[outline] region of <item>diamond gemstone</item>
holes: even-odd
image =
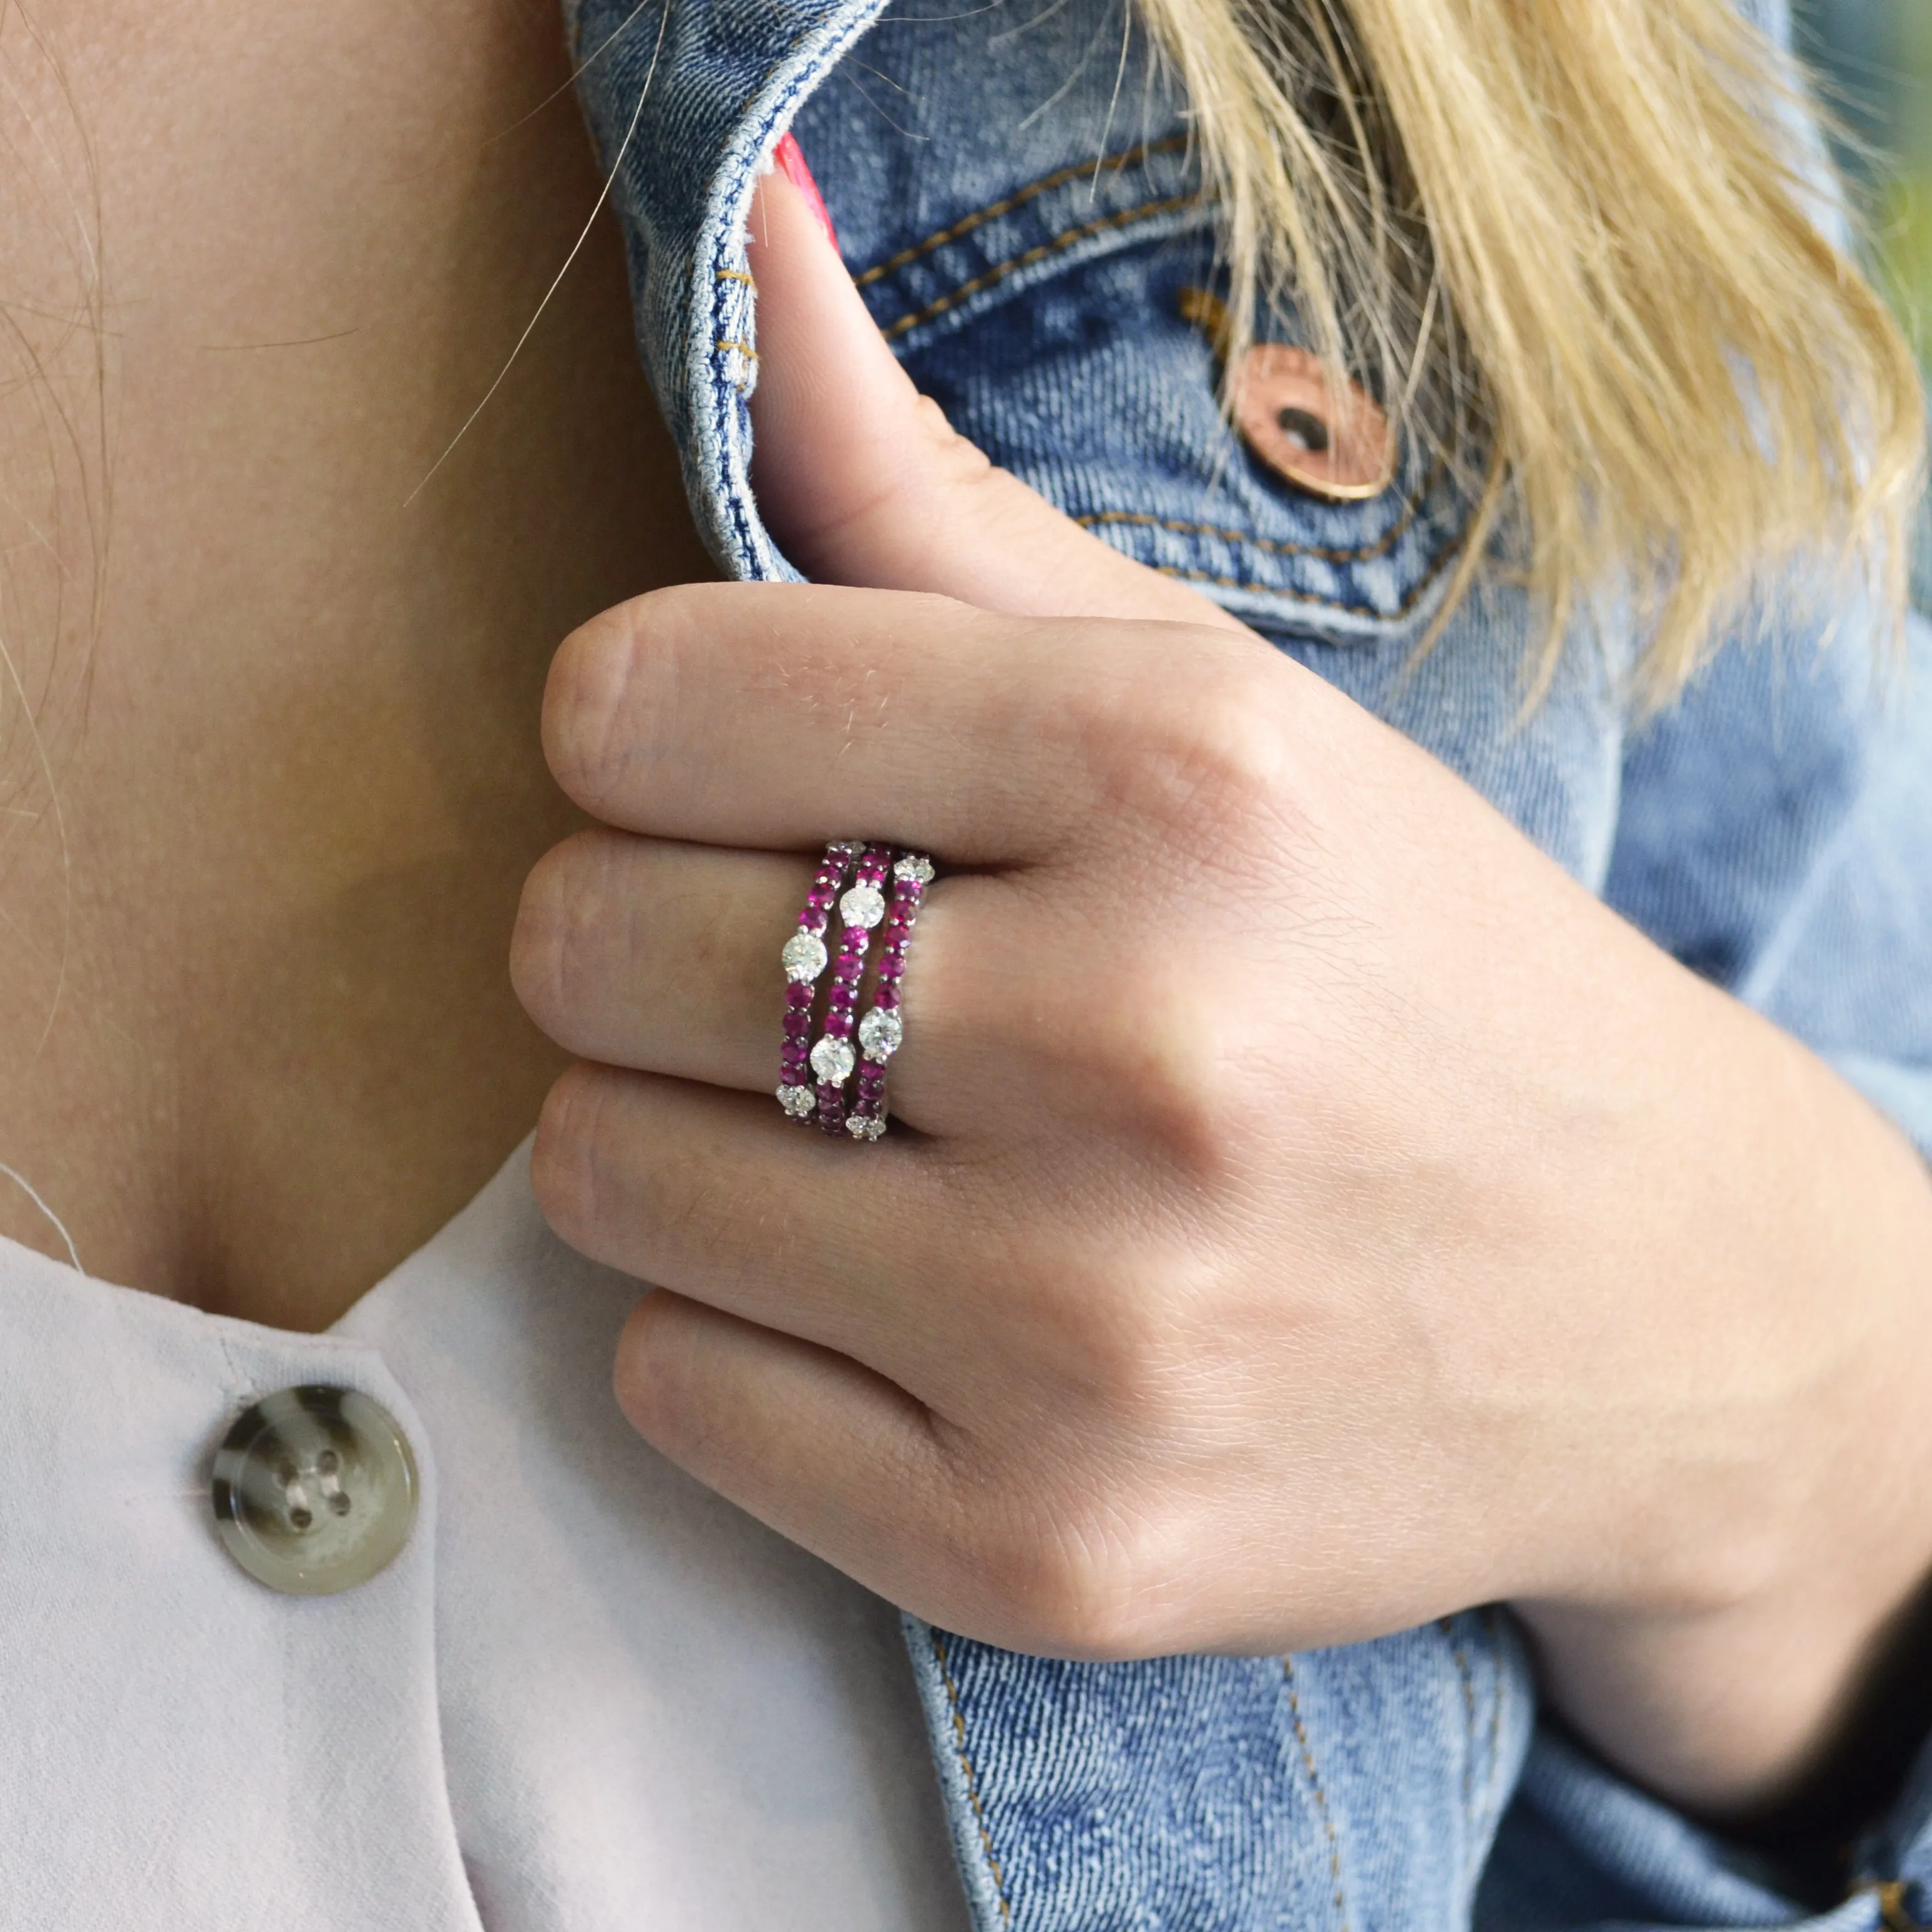
[[[812,1088],[805,1085],[784,1085],[776,1089],[776,1097],[784,1112],[793,1118],[803,1118],[812,1112],[816,1104],[816,1097]]]
[[[850,1074],[855,1064],[855,1056],[850,1042],[827,1034],[815,1044],[810,1056],[812,1068],[821,1080],[836,1084],[844,1082]]]
[[[845,1124],[848,1131],[856,1138],[867,1141],[875,1141],[885,1132],[886,1122],[882,1119],[854,1115],[848,1117]]]
[[[935,868],[930,858],[921,854],[908,854],[899,859],[892,867],[894,876],[899,880],[916,883],[922,886],[931,882],[935,874]]]
[[[841,918],[848,928],[868,929],[878,926],[884,916],[886,908],[884,896],[875,886],[860,884],[846,892],[839,902]]]
[[[858,1040],[868,1060],[881,1062],[889,1058],[901,1044],[903,1034],[902,1021],[898,1012],[875,1007],[866,1013],[858,1025]]]
[[[782,950],[781,959],[790,980],[797,982],[816,980],[827,963],[828,952],[823,940],[808,931],[800,930],[790,938]]]

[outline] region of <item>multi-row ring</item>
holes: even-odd
[[[828,846],[801,911],[797,928],[780,952],[788,982],[777,1100],[787,1114],[800,1121],[813,1118],[829,1134],[845,1131],[855,1140],[876,1140],[886,1128],[886,1064],[904,1037],[900,990],[911,934],[924,892],[935,872],[930,858],[874,842],[841,841]],[[883,926],[882,944],[869,1005],[862,1018],[856,1016],[873,932]],[[817,984],[831,967],[820,1037],[811,1041]],[[834,903],[840,915],[840,931],[836,953],[826,937]],[[848,1109],[846,1085],[856,1071],[856,1087]],[[889,903],[884,890],[889,872],[892,886]]]

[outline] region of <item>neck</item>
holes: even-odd
[[[552,10],[448,0],[418,9],[354,0],[326,11],[235,10],[182,0],[161,22],[126,4],[41,10],[54,65],[22,36],[0,40],[0,60],[20,91],[8,152],[46,144],[48,177],[0,215],[8,261],[46,314],[22,346],[38,367],[0,403],[12,689],[0,692],[8,811],[0,829],[0,1155],[54,1210],[90,1273],[281,1326],[322,1327],[472,1195],[528,1129],[559,1060],[514,1006],[504,960],[521,876],[571,821],[542,767],[536,716],[548,656],[566,630],[622,596],[701,571],[632,352],[621,261],[600,228],[494,400],[438,469],[437,460],[502,366],[597,194]],[[64,1235],[0,1177],[0,1232],[64,1256]]]

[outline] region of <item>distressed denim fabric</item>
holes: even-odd
[[[1932,1150],[1932,710],[1925,677],[1875,678],[1869,612],[1790,584],[1770,586],[1737,640],[1663,717],[1636,725],[1627,675],[1641,640],[1614,605],[1581,620],[1546,698],[1526,718],[1522,668],[1539,621],[1519,591],[1492,582],[1460,607],[1431,654],[1414,656],[1461,550],[1468,507],[1413,459],[1377,501],[1330,506],[1289,490],[1229,436],[1216,406],[1214,347],[1181,313],[1180,292],[1212,278],[1214,250],[1180,99],[1118,0],[964,6],[932,0],[578,0],[571,18],[584,102],[626,232],[642,355],[682,454],[694,515],[722,567],[742,578],[795,578],[761,522],[748,482],[756,322],[742,231],[758,166],[788,127],[796,131],[838,226],[847,263],[896,352],[960,430],[1110,544],[1210,596],[1464,776],[1571,873],[1665,946],[1813,1045]],[[1530,1677],[1506,1616],[1480,1610],[1379,1642],[1281,1660],[1190,1657],[1090,1666],[1011,1654],[908,1621],[908,1643],[980,1932],[1237,1932],[1784,1924],[1808,1922],[1769,1869],[1660,1807],[1534,1724]],[[1858,1848],[1856,1880],[1932,1882],[1932,1770]],[[1880,1905],[1868,1888],[1814,1924],[1872,1932]],[[1914,658],[1932,671],[1932,627],[1914,620]]]

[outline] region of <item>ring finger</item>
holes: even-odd
[[[796,925],[814,865],[802,857],[667,842],[595,827],[546,854],[526,883],[512,947],[512,976],[520,998],[538,1024],[568,1051],[602,1063],[755,1092],[776,1084],[786,978],[778,956]],[[892,1060],[892,1110],[927,1131],[947,1132],[954,1122],[948,1042],[970,1025],[976,970],[957,970],[962,952],[952,941],[963,922],[996,933],[1004,923],[981,903],[1004,890],[999,880],[974,875],[950,880],[922,906],[904,985],[905,1044]]]

